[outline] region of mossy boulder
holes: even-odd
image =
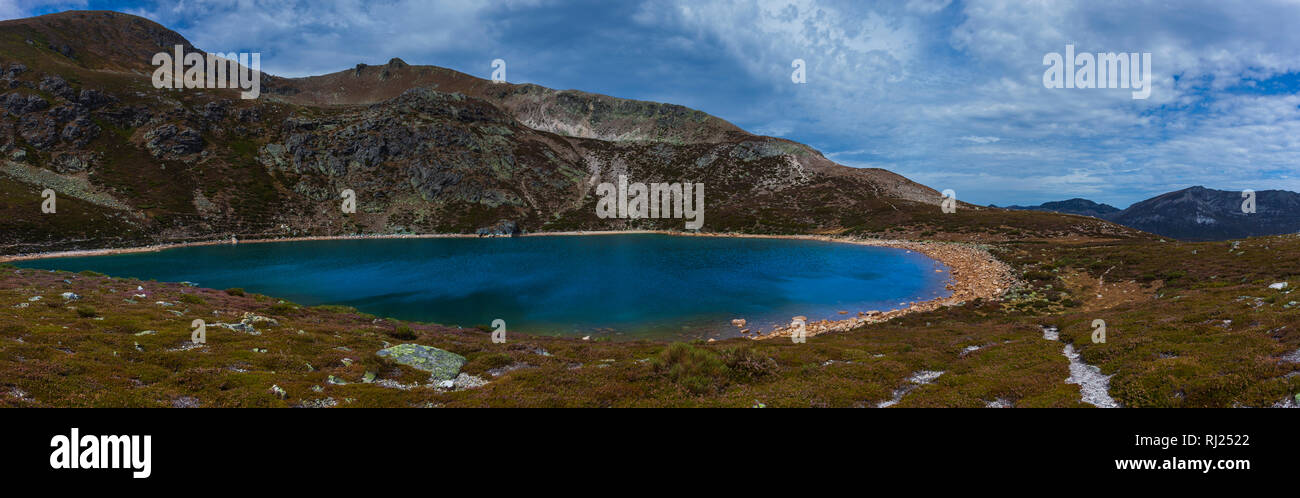
[[[415,368],[419,370],[430,372],[432,381],[443,381],[455,379],[460,369],[467,361],[465,357],[447,351],[432,347],[415,344],[402,344],[377,351],[377,355],[387,358],[395,362]]]

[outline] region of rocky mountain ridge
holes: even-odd
[[[471,233],[507,222],[522,231],[683,229],[679,219],[601,219],[595,215],[595,186],[624,175],[638,182],[689,182],[706,184],[706,231],[765,233],[845,233],[886,236],[929,235],[967,239],[1083,234],[1096,237],[1134,237],[1136,232],[1101,222],[1033,213],[1010,215],[965,204],[957,215],[941,215],[937,191],[882,169],[859,169],[838,165],[807,146],[784,139],[752,135],[719,118],[679,106],[483,80],[442,68],[409,65],[399,60],[316,77],[284,78],[262,74],[262,98],[241,101],[234,89],[156,89],[150,81],[152,54],[180,45],[188,52],[199,50],[181,36],[147,19],[114,12],[74,11],[0,23],[0,215],[0,252],[11,253],[150,244],[204,239],[356,234]],[[58,194],[58,213],[46,214],[40,208],[46,188]],[[356,213],[342,212],[339,199],[346,190],[356,194]]]
[[[1225,240],[1259,236],[1300,233],[1300,194],[1281,190],[1263,190],[1255,193],[1254,212],[1244,212],[1243,205],[1246,200],[1241,191],[1225,191],[1196,186],[1157,196],[1134,204],[1123,210],[1083,199],[1046,203],[1039,206],[1010,206],[1005,209],[1049,211],[1091,216],[1162,236],[1193,241]]]

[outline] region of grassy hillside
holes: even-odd
[[[810,338],[806,344],[742,339],[687,344],[593,341],[510,334],[507,344],[493,344],[486,329],[399,322],[336,307],[306,308],[265,296],[99,276],[12,268],[0,269],[0,382],[0,406],[735,406],[847,407],[872,406],[897,398],[897,406],[1082,407],[1079,386],[1064,382],[1070,375],[1063,342],[1078,348],[1082,360],[1110,376],[1110,395],[1126,407],[1268,407],[1300,396],[1300,333],[1296,331],[1294,287],[1300,276],[1300,237],[1255,238],[1239,243],[1082,242],[1074,244],[1019,242],[996,244],[993,252],[1013,264],[1027,284],[998,301],[979,302]],[[432,346],[465,356],[464,377],[450,390],[428,382],[428,374],[377,356],[375,351],[404,342]],[[279,322],[255,321],[256,335],[209,325],[206,346],[189,344],[191,320],[238,324],[247,312]],[[1090,341],[1092,320],[1105,319],[1109,331],[1104,345]],[[1059,327],[1061,341],[1044,340],[1042,325]],[[912,382],[923,372],[943,372],[929,384]],[[1282,291],[1267,287],[1282,280],[1292,284]],[[65,301],[62,292],[75,292],[81,299]]]

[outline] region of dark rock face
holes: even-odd
[[[21,116],[28,113],[43,111],[49,107],[49,103],[38,95],[26,95],[18,93],[9,93],[0,101],[0,105],[11,115],[16,116]]]
[[[18,127],[21,137],[30,144],[38,149],[45,149],[55,144],[58,138],[57,122],[53,118],[40,114],[25,114],[19,121]]]
[[[480,237],[508,236],[513,237],[518,236],[522,233],[518,226],[514,221],[508,220],[501,220],[496,223],[488,227],[479,228],[475,233]]]
[[[204,146],[204,142],[199,132],[189,128],[181,129],[171,124],[166,124],[150,131],[145,134],[146,146],[156,159],[169,155],[177,156],[193,154],[201,152]]]
[[[56,44],[52,42],[47,44],[47,48],[55,51],[66,57],[71,58],[74,56],[74,52],[70,45],[66,44]]]
[[[42,90],[58,96],[64,99],[71,100],[75,100],[76,92],[63,78],[56,76],[46,76],[40,81],[39,88]]]
[[[141,105],[132,106],[108,109],[99,112],[98,115],[117,126],[124,128],[135,128],[143,125],[153,119],[153,114],[147,106]]]
[[[8,78],[15,78],[19,75],[27,71],[27,67],[20,63],[14,63],[4,72],[4,76]]]
[[[100,130],[98,126],[89,119],[85,117],[79,117],[64,127],[61,136],[64,141],[71,143],[78,148],[83,148],[91,141],[98,137]]]
[[[83,89],[78,96],[77,103],[89,109],[96,110],[117,101],[111,96],[96,90],[90,89]]]
[[[76,173],[90,169],[92,161],[90,157],[78,154],[66,153],[54,157],[53,163],[56,171],[63,174]]]
[[[255,108],[243,108],[238,111],[236,116],[239,121],[243,123],[257,123],[261,121],[261,113],[259,109]]]
[[[228,113],[230,101],[219,101],[209,102],[204,106],[203,116],[206,121],[220,121],[224,119]]]
[[[55,119],[59,123],[66,123],[81,117],[88,115],[87,109],[76,104],[70,105],[62,105],[55,107],[49,111],[49,115]]]

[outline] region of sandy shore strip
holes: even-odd
[[[941,263],[948,268],[949,280],[945,287],[953,293],[949,296],[920,302],[911,302],[905,307],[888,311],[860,310],[855,316],[840,320],[822,320],[805,324],[806,336],[812,336],[828,332],[847,331],[865,324],[882,322],[911,313],[929,311],[979,298],[990,299],[999,297],[1016,283],[1010,268],[983,249],[970,244],[941,242],[927,242],[818,235],[774,235],[731,233],[695,233],[649,230],[627,230],[623,231],[568,231],[527,233],[520,236],[575,236],[649,234],[680,236],[752,238],[807,240],[892,248],[915,251]],[[0,263],[51,258],[78,257],[154,252],[184,247],[308,241],[387,239],[462,238],[480,238],[478,234],[375,234],[369,235],[315,236],[237,240],[225,239],[153,245],[141,247],[64,251],[0,256]],[[791,336],[795,329],[786,325],[765,333],[758,332],[748,338],[760,340]]]
[[[927,242],[810,235],[806,236],[778,236],[772,237],[847,243],[880,247],[888,247],[918,252],[947,266],[949,273],[949,282],[944,287],[952,292],[949,296],[920,302],[910,302],[905,307],[888,311],[872,310],[860,310],[852,317],[841,320],[823,320],[805,323],[804,332],[808,337],[830,332],[844,332],[866,324],[883,322],[912,313],[932,311],[944,307],[961,305],[975,299],[996,299],[1016,285],[1017,281],[1010,267],[994,257],[984,249],[970,244],[942,242]],[[750,340],[763,340],[792,336],[797,328],[790,326],[780,326],[769,332],[749,336]]]

